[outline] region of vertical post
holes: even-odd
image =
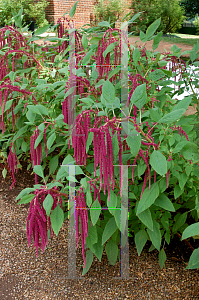
[[[129,279],[129,254],[128,231],[128,166],[121,165],[120,167],[119,165],[121,177],[121,226],[120,241],[120,275],[119,279]],[[129,109],[126,105],[128,100],[128,43],[127,45],[128,39],[128,22],[123,22],[120,27],[121,31],[121,119],[122,119],[129,115]],[[128,129],[129,121],[121,121],[121,136],[124,136],[126,132],[130,133]]]

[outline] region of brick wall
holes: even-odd
[[[47,8],[46,9],[46,17],[49,22],[52,23],[56,24],[58,18],[60,18],[65,12],[69,13],[65,16],[69,19],[70,19],[69,14],[70,10],[73,6],[75,4],[76,0],[48,0],[49,4]],[[75,27],[78,28],[85,24],[90,24],[94,17],[93,10],[94,6],[97,2],[99,0],[79,0],[77,6],[75,15],[73,19],[75,23]],[[124,8],[124,15],[131,11],[128,7],[131,4],[132,0],[121,0],[123,4]],[[107,4],[109,0],[105,0]]]

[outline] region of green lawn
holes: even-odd
[[[198,35],[194,35],[180,34],[175,33],[175,34],[172,34],[174,35],[179,37],[174,37],[173,38],[171,33],[171,37],[162,37],[162,41],[163,41],[171,43],[182,43],[188,45],[193,45],[197,43],[197,40],[199,43],[199,37]]]

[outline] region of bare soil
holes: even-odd
[[[27,299],[34,300],[41,300],[88,299],[168,299],[172,300],[193,299],[199,299],[199,270],[184,270],[187,264],[192,251],[189,247],[176,236],[170,245],[165,247],[167,258],[165,268],[160,269],[158,262],[158,251],[156,250],[149,252],[150,243],[148,242],[140,256],[138,256],[133,239],[129,237],[129,279],[118,279],[114,277],[120,277],[120,266],[119,262],[114,266],[110,266],[104,252],[100,263],[95,257],[89,272],[81,279],[83,262],[81,250],[81,242],[76,254],[76,273],[77,279],[68,279],[68,271],[67,267],[68,261],[68,219],[63,225],[58,236],[51,239],[47,248],[43,254],[39,250],[39,257],[36,256],[36,250],[31,247],[28,249],[25,226],[29,208],[29,204],[17,206],[15,200],[21,189],[34,186],[34,176],[31,172],[26,170],[26,164],[22,161],[23,169],[19,170],[16,176],[16,188],[10,191],[11,178],[7,177],[6,180],[2,178],[2,170],[0,167],[0,206],[1,210],[0,219],[0,239],[1,243],[0,252],[0,299],[10,300],[14,299],[19,300]],[[197,248],[199,244],[191,241],[192,247]]]
[[[144,44],[140,39],[139,37],[131,37],[129,38],[129,42],[131,45],[135,45],[137,43],[138,46],[145,46],[147,50],[152,50],[153,39],[152,41],[148,41]],[[155,51],[160,51],[158,52],[164,53],[171,52],[171,48],[173,44],[171,41],[171,43],[163,41],[160,41],[159,45]],[[185,51],[194,49],[193,48],[193,46],[179,43],[180,44],[175,43],[175,45],[181,49],[181,54]],[[189,54],[184,54],[183,57],[189,57]]]

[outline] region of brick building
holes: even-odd
[[[49,1],[49,5],[46,9],[46,19],[51,23],[57,24],[56,23],[58,18],[60,18],[65,12],[69,13],[65,16],[70,19],[69,15],[70,10],[73,6],[75,4],[76,0],[47,0]],[[74,18],[73,19],[75,22],[75,27],[78,28],[85,24],[89,24],[94,20],[94,16],[93,12],[94,6],[95,5],[97,4],[99,0],[79,0]],[[123,6],[124,6],[124,12],[123,16],[129,12],[130,12],[129,5],[131,4],[132,0],[119,0],[121,1]],[[110,0],[106,0],[107,3]]]

